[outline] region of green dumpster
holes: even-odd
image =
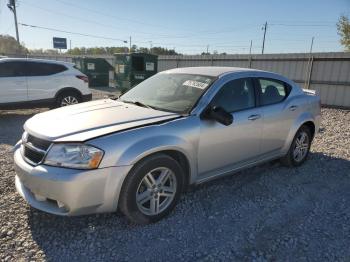
[[[96,58],[81,57],[77,58],[73,58],[73,62],[79,70],[88,76],[89,80],[89,87],[107,87],[111,86],[111,82],[113,82],[114,78],[114,68],[106,59],[102,58]]]
[[[157,68],[158,56],[146,53],[124,53],[120,54],[115,54],[115,63],[116,83],[118,87],[122,93],[130,89],[134,86],[157,73]]]

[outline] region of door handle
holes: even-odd
[[[256,114],[254,115],[252,115],[248,117],[248,121],[249,120],[253,121],[259,119],[261,116],[262,115]]]
[[[298,106],[294,105],[293,105],[289,107],[290,111],[295,111],[296,110]]]

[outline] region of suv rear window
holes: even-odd
[[[38,62],[27,62],[27,76],[44,76],[56,74],[64,71],[68,69],[65,66],[57,64],[46,63]]]
[[[0,77],[16,77],[25,76],[25,69],[24,62],[16,61],[8,61],[10,62],[6,62],[0,63]]]

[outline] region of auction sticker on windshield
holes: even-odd
[[[205,83],[193,80],[187,80],[182,84],[185,86],[186,86],[202,89],[204,89],[210,84],[206,83]]]

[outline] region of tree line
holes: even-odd
[[[9,55],[14,54],[59,54],[60,52],[56,49],[29,49],[25,47],[23,43],[22,44],[18,44],[15,38],[11,36],[7,35],[0,35],[0,54],[4,55],[9,54]],[[64,54],[73,55],[112,55],[116,53],[124,53],[129,52],[129,48],[125,46],[116,47],[112,46],[110,47],[77,47],[67,50]],[[151,49],[144,47],[139,47],[134,44],[131,48],[131,52],[135,52],[150,53],[157,55],[180,55],[174,50],[161,47],[152,47]]]
[[[123,47],[93,47],[89,48],[81,47],[76,47],[67,51],[67,54],[74,55],[111,55],[117,53],[124,53],[129,52],[129,48],[125,46],[121,46]],[[176,55],[180,54],[174,51],[176,50],[160,47],[152,47],[151,49],[144,47],[138,47],[134,44],[131,48],[131,52],[151,53],[157,55]]]

